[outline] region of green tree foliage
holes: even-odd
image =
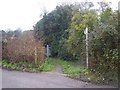
[[[44,15],[42,19],[35,25],[34,30],[36,32],[36,36],[38,39],[42,39],[45,45],[48,44],[52,47],[51,48],[52,56],[58,56],[64,59],[75,60],[73,59],[83,60],[85,63],[85,56],[86,58],[85,51],[86,51],[85,46],[85,36],[84,31],[86,27],[88,27],[88,31],[89,57],[89,68],[93,68],[94,69],[104,76],[106,71],[107,72],[108,72],[110,77],[113,76],[115,77],[117,74],[117,68],[119,60],[118,57],[118,43],[119,37],[118,30],[119,32],[118,23],[118,16],[119,12],[118,11],[114,11],[110,8],[110,4],[105,2],[102,2],[98,3],[100,7],[99,6],[99,10],[91,8],[94,6],[93,3],[85,2],[77,5],[78,4],[73,5],[69,5],[57,6],[55,10],[54,10],[50,13]],[[111,75],[110,73],[111,69],[113,71]]]
[[[45,14],[41,20],[37,22],[37,23],[34,27],[34,32],[35,30],[36,34],[35,36],[39,39],[42,39],[45,45],[47,44],[50,45],[51,49],[50,47],[52,54],[52,56],[57,56],[58,54],[58,52],[60,48],[59,42],[61,39],[62,35],[67,28],[68,28],[71,17],[71,15],[72,9],[70,5],[60,5],[62,6],[57,6],[55,10],[54,10],[50,13],[46,14],[48,15]]]
[[[84,32],[86,27],[88,27],[89,31],[89,32],[93,30],[94,28],[94,23],[97,23],[97,14],[95,10],[85,9],[80,9],[79,11],[79,9],[75,11],[72,18],[71,17],[71,21],[69,33],[69,37],[67,43],[68,41],[68,49],[74,54],[72,55],[78,56],[78,59],[84,59],[85,55],[85,36]]]
[[[93,32],[94,34],[93,33],[94,38],[92,40],[91,47],[94,58],[97,60],[97,65],[99,70],[105,74],[107,70],[110,74],[111,70],[116,72],[117,75],[118,66],[117,68],[118,64],[118,37],[118,17],[117,19],[118,14],[117,12],[113,12],[110,8],[108,9],[107,9],[100,14],[100,18],[99,27],[94,30]]]
[[[68,50],[70,50],[72,54],[76,56],[81,60],[81,59],[85,60],[85,38],[84,31],[87,26],[89,31],[88,33],[89,35],[88,41],[89,39],[89,68],[97,69],[95,70],[97,71],[106,78],[109,77],[109,80],[111,80],[110,78],[114,77],[115,78],[117,77],[119,60],[118,57],[118,19],[118,12],[111,9],[108,4],[104,3],[103,3],[102,7],[102,11],[98,12],[100,13],[98,14],[97,10],[88,9],[82,10],[76,10],[73,15],[71,19],[71,22],[69,32],[69,37],[67,41],[68,43]],[[111,70],[113,71],[111,74]],[[107,74],[105,73],[108,72]]]

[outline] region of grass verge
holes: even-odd
[[[84,67],[80,66],[75,66],[74,67],[73,62],[60,60],[60,59],[55,60],[58,61],[56,62],[62,66],[63,73],[68,75],[69,77],[74,78],[79,78],[80,76],[80,75],[84,69]]]
[[[54,66],[54,65],[51,60],[45,59],[44,63],[40,64],[36,64],[27,62],[21,62],[13,63],[9,63],[8,60],[4,59],[5,60],[2,60],[1,64],[2,62],[2,67],[9,70],[18,70],[22,71],[35,72],[42,72],[40,71],[47,72],[53,70]]]

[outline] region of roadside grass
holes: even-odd
[[[74,66],[73,63],[74,62],[60,60],[60,59],[55,60],[58,61],[56,62],[62,66],[63,73],[68,75],[69,77],[74,78],[79,78],[81,71],[82,73],[83,67]]]
[[[71,78],[77,79],[84,78],[81,80],[88,81],[89,81],[89,77],[87,77],[91,74],[90,70],[85,68],[86,67],[81,66],[77,66],[73,63],[75,62],[69,61],[67,61],[56,58],[48,58],[48,59],[57,64],[61,65],[63,73],[66,74],[67,74],[67,76]],[[85,76],[86,76],[86,77],[85,78]]]
[[[76,66],[74,63],[74,62],[67,61],[59,60],[58,61],[62,67],[63,71],[63,73],[67,74],[68,76],[68,77],[76,79],[79,79],[85,81],[90,81],[89,76],[91,76],[90,70],[89,69],[85,69],[87,68],[83,66]]]
[[[22,71],[35,72],[43,72],[41,71],[46,72],[53,70],[54,66],[54,64],[50,61],[52,60],[45,59],[45,61],[41,64],[37,64],[26,62],[21,62],[13,63],[9,63],[7,59],[5,59],[1,61],[3,69],[4,68],[10,70],[18,70]]]
[[[55,65],[55,63],[50,59],[46,58],[44,63],[40,65],[39,64],[39,68],[43,71],[47,72],[48,71],[52,71],[54,69]]]

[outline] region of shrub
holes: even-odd
[[[20,37],[13,37],[8,40],[6,48],[7,50],[7,57],[10,63],[11,62],[26,61],[30,62],[41,63],[43,62],[44,58],[44,48],[41,42],[36,40],[33,35],[33,32],[31,31],[26,31],[22,33]]]

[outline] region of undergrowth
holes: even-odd
[[[47,59],[41,64],[37,64],[26,62],[21,62],[13,63],[9,63],[8,60],[4,59],[3,61],[2,59],[2,67],[6,69],[13,70],[27,71],[30,72],[39,72],[44,71],[45,72],[53,70],[54,66],[55,65],[51,62],[52,61]]]

